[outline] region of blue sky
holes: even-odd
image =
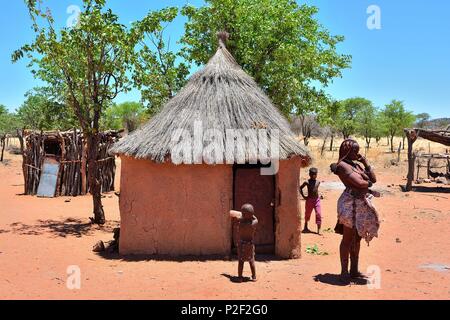
[[[359,96],[365,97],[373,101],[380,108],[394,98],[403,100],[408,108],[416,113],[427,112],[433,117],[450,117],[450,1],[436,0],[374,0],[370,1],[362,0],[299,0],[299,2],[317,5],[320,10],[317,19],[334,34],[344,35],[347,40],[338,47],[339,52],[353,55],[352,68],[343,72],[343,79],[337,79],[327,88],[327,92],[337,99]],[[0,9],[0,102],[13,110],[23,102],[25,92],[41,83],[32,77],[25,60],[15,64],[10,63],[10,56],[13,51],[31,40],[33,36],[27,11],[22,0],[4,1]],[[143,0],[109,0],[108,5],[117,13],[125,24],[141,18],[150,10],[159,9],[169,5],[180,6],[189,3],[198,6],[202,4],[202,0],[167,0],[163,1]],[[66,9],[71,5],[82,5],[80,0],[44,0],[51,9],[59,26],[64,26],[70,15]],[[369,30],[365,24],[369,16],[366,12],[369,5],[377,5],[381,10],[381,30]],[[176,50],[175,42],[183,32],[184,19],[180,17],[167,29]],[[139,92],[133,91],[125,95],[118,96],[117,102],[128,100],[140,100]]]

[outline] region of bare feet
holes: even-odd
[[[238,283],[242,283],[244,280],[245,279],[241,276],[238,276],[237,281]]]
[[[255,274],[253,277],[252,275],[252,281],[255,282],[257,281],[257,278]]]
[[[342,272],[340,275],[340,279],[339,279],[341,283],[346,285],[350,284],[351,280],[350,274],[347,272]]]
[[[350,275],[352,279],[363,279],[367,278],[366,275],[358,271],[351,271]]]

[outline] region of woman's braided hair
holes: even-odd
[[[343,141],[340,147],[339,152],[339,159],[337,163],[330,164],[330,168],[332,172],[336,174],[337,168],[340,162],[344,161],[350,154],[355,147],[358,144],[356,140],[348,138]]]

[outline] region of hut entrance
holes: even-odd
[[[57,139],[48,139],[44,140],[44,151],[46,156],[50,156],[59,157],[61,156],[61,150],[60,141]]]
[[[236,166],[234,170],[234,206],[235,210],[240,210],[242,205],[246,203],[250,203],[254,206],[255,214],[259,221],[255,238],[256,253],[274,254],[275,250],[275,219],[274,215],[275,193],[275,176],[265,176],[260,173],[260,166]],[[237,244],[237,229],[235,224],[233,227],[233,251],[235,251]]]

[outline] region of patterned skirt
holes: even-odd
[[[238,248],[238,257],[239,261],[243,262],[252,261],[255,259],[255,245],[252,243],[254,242],[239,241]]]
[[[378,237],[378,232],[380,225],[379,217],[376,209],[372,203],[373,195],[369,193],[361,196],[354,196],[350,190],[346,189],[340,197],[338,201],[338,219],[340,223],[349,228],[353,228],[355,221],[357,233],[360,237],[365,239],[368,244],[374,237]]]

